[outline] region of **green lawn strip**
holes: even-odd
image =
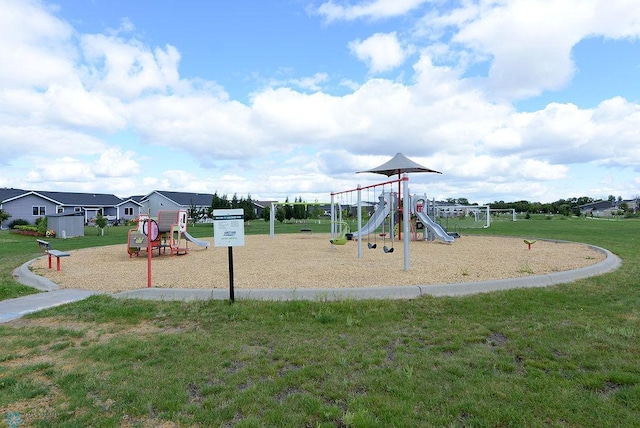
[[[535,220],[496,223],[495,234],[572,240],[604,246],[624,258],[623,268],[610,274],[548,288],[515,290],[458,298],[424,298],[407,301],[284,302],[150,302],[98,296],[28,316],[41,327],[0,326],[4,346],[0,351],[0,414],[49,402],[45,417],[29,419],[31,425],[78,426],[161,425],[164,421],[183,425],[224,426],[635,426],[640,415],[640,296],[638,292],[637,221],[614,222]]]

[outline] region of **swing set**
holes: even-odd
[[[382,248],[385,253],[393,253],[395,240],[395,224],[399,223],[399,215],[402,214],[402,225],[404,229],[404,270],[409,270],[409,242],[410,238],[409,227],[410,223],[409,218],[410,211],[409,202],[408,175],[404,174],[401,178],[371,185],[338,192],[331,193],[331,237],[330,242],[333,249],[335,245],[345,245],[347,241],[346,236],[349,231],[349,224],[342,219],[342,209],[336,214],[335,205],[342,206],[336,200],[348,195],[351,197],[357,194],[357,231],[352,234],[356,239],[358,250],[358,258],[362,258],[362,243],[366,234],[367,248],[373,250],[378,248],[377,236],[382,237]],[[362,193],[363,189],[367,191],[368,204],[371,202],[370,195],[371,190],[375,194],[377,187],[382,188],[378,204],[374,204],[375,208],[371,214],[367,223],[363,226],[362,215],[363,208]],[[391,190],[394,183],[403,184],[402,198]],[[371,234],[375,236],[371,243]],[[388,184],[389,191],[384,190]],[[402,200],[402,208],[398,202]],[[379,234],[378,228],[383,229]],[[386,244],[389,239],[389,246]]]

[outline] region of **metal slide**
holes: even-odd
[[[365,236],[375,232],[379,226],[383,223],[385,218],[389,215],[391,207],[390,194],[386,193],[379,196],[380,202],[378,206],[369,220],[359,231],[353,232],[353,237],[360,239],[360,235]]]
[[[196,245],[208,248],[210,246],[210,242],[209,241],[205,241],[195,238],[185,231],[183,234],[185,239],[195,244]]]
[[[454,237],[450,236],[439,224],[435,222],[428,216],[423,212],[416,212],[414,211],[418,219],[427,227],[432,230],[437,237],[441,240],[445,242],[450,243],[454,241]]]

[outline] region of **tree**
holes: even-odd
[[[261,212],[261,218],[265,220],[266,221],[270,221],[270,217],[271,207],[267,206],[266,208],[265,206]]]
[[[239,207],[243,209],[244,218],[246,222],[247,221],[255,219],[256,217],[254,203],[249,193],[246,199],[241,197],[238,203]]]
[[[4,222],[5,221],[11,217],[11,215],[1,209],[0,210],[0,223]]]
[[[280,206],[279,205],[275,214],[275,218],[281,223],[285,220],[286,217],[285,210]]]
[[[192,219],[194,224],[201,218],[204,216],[204,211],[198,209],[191,201],[191,204],[187,211],[188,217]]]
[[[297,198],[296,197],[295,202],[298,204],[293,206],[293,217],[297,219],[304,219],[308,217],[306,211],[306,206],[304,205],[300,205],[304,202],[301,196]]]
[[[226,209],[231,208],[231,207],[226,194],[221,197],[215,192],[213,196],[212,203],[211,208],[212,206],[212,210],[215,209]]]
[[[97,215],[95,223],[96,223],[96,225],[100,230],[100,234],[104,236],[104,228],[106,227],[107,223],[107,219],[99,212]]]
[[[627,202],[623,202],[619,205],[619,209],[625,213],[626,214],[627,212],[631,212],[631,211]]]
[[[286,221],[287,220],[291,220],[289,219],[293,218],[293,206],[288,204],[289,202],[288,196],[285,200],[284,212]]]

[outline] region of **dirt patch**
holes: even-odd
[[[377,249],[368,249],[365,241],[362,246],[362,258],[357,258],[357,243],[353,240],[342,246],[331,246],[328,234],[305,234],[270,235],[246,236],[244,247],[233,247],[234,271],[234,284],[237,289],[290,289],[331,287],[336,288],[421,285],[482,281],[547,274],[589,266],[604,260],[605,254],[582,244],[539,241],[530,248],[519,238],[463,236],[451,244],[422,241],[410,242],[410,270],[404,271],[403,242],[394,242],[394,253],[385,253],[382,249],[383,245],[392,246],[391,242],[377,239]],[[35,273],[45,276],[63,288],[76,288],[99,291],[116,292],[147,287],[147,254],[130,258],[125,243],[118,245],[77,250],[63,260],[62,270],[48,269],[46,259],[38,259],[31,266]],[[188,254],[179,256],[159,255],[155,251],[152,260],[152,286],[162,288],[229,288],[228,248],[191,246]]]

